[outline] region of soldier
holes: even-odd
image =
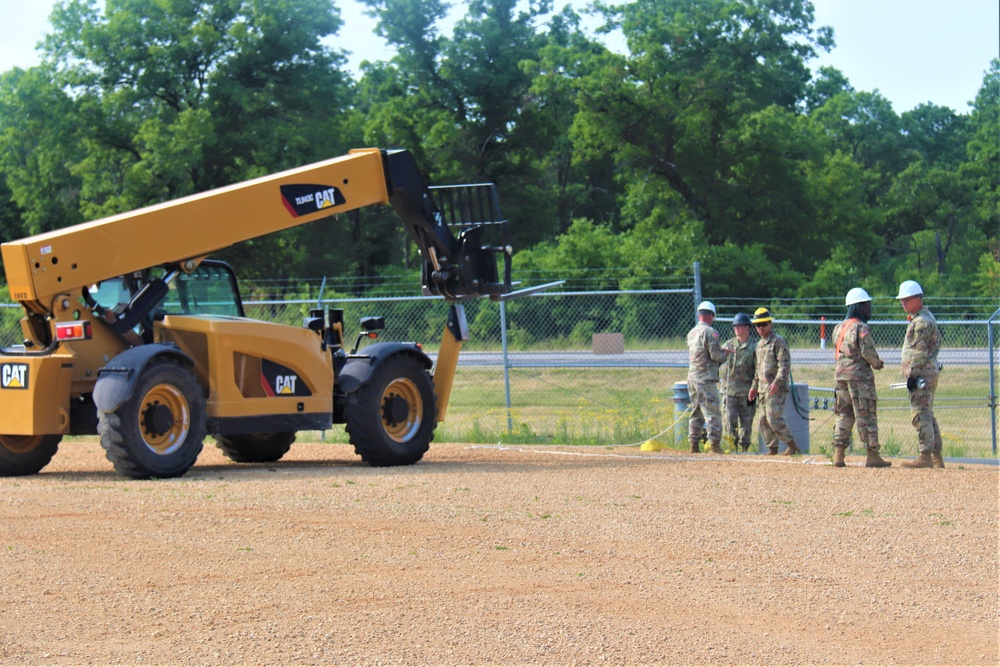
[[[865,466],[873,468],[891,467],[891,463],[880,458],[877,421],[877,398],[873,369],[880,370],[884,365],[878,354],[867,322],[871,317],[871,297],[864,289],[855,287],[846,294],[847,319],[837,325],[832,333],[835,344],[835,408],[836,422],[833,441],[835,451],[833,463],[837,467],[845,467],[844,455],[849,444],[852,429],[856,423],[860,440],[865,444],[867,455]]]
[[[732,440],[734,450],[748,451],[751,438],[752,425],[756,411],[756,403],[748,401],[748,394],[754,378],[756,341],[750,339],[751,320],[747,314],[741,312],[734,317],[733,326],[735,336],[724,343],[722,347],[733,351],[720,368],[721,389],[726,417],[726,432]]]
[[[916,281],[904,281],[900,286],[897,298],[908,315],[909,324],[906,331],[901,353],[901,371],[907,382],[911,411],[912,423],[917,431],[919,444],[919,454],[917,459],[901,464],[906,468],[944,468],[942,449],[942,440],[938,423],[933,413],[933,402],[940,369],[937,358],[941,345],[941,335],[935,318],[923,304],[923,290]]]
[[[727,352],[720,345],[718,332],[712,327],[716,312],[715,305],[708,301],[703,301],[698,306],[698,323],[690,331],[687,336],[689,355],[688,389],[690,397],[691,415],[689,421],[689,439],[691,446],[691,453],[700,453],[700,444],[702,429],[706,428],[711,453],[723,454],[719,445],[722,434],[721,412],[718,385],[720,363],[725,360]]]
[[[787,342],[779,335],[773,332],[773,319],[768,308],[758,308],[755,312],[752,321],[760,337],[755,354],[755,376],[748,394],[748,401],[755,401],[758,395],[762,396],[761,414],[759,428],[771,455],[778,454],[780,441],[787,443],[786,455],[796,455],[801,451],[783,417],[784,408],[790,388],[790,351]]]

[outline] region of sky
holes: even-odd
[[[890,101],[898,114],[928,102],[965,114],[980,88],[991,58],[1000,58],[1000,2],[996,0],[814,0],[816,26],[832,26],[837,47],[811,63],[815,69],[826,64],[842,71],[856,90],[878,91]],[[56,0],[0,0],[0,71],[36,65],[39,60],[35,46],[49,30],[48,17]],[[373,32],[374,21],[364,14],[364,6],[354,0],[335,0],[344,23],[339,36],[331,41],[331,45],[350,52],[349,67],[356,75],[361,60],[387,60],[393,53]],[[581,12],[591,0],[554,0],[557,8],[570,3]],[[610,47],[621,51],[621,43],[609,42]],[[452,4],[461,7],[464,3],[457,1]]]

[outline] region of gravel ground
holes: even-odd
[[[0,479],[1,664],[408,664],[880,664],[997,665],[1000,661],[1000,580],[998,576],[998,468],[950,465],[946,470],[863,469],[858,456],[844,469],[834,469],[821,459],[643,453],[636,448],[494,447],[436,444],[417,466],[385,469],[364,467],[348,446],[297,443],[283,462],[265,465],[232,465],[211,445],[185,478],[137,482],[117,477],[96,441],[67,442],[47,469],[35,477]]]

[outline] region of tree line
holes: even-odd
[[[628,48],[620,55],[582,29],[580,12],[545,0],[472,0],[447,34],[440,26],[450,6],[443,0],[362,0],[396,55],[385,61],[363,63],[359,77],[347,74],[345,53],[335,46],[343,23],[333,0],[108,0],[63,0],[53,11],[39,66],[0,74],[0,237],[8,240],[110,215],[338,155],[358,146],[407,147],[433,183],[496,182],[513,235],[516,273],[551,276],[572,268],[605,277],[599,288],[646,288],[668,268],[700,261],[705,295],[800,298],[843,293],[853,285],[888,294],[903,279],[918,279],[929,294],[1000,296],[1000,59],[984,64],[983,84],[969,108],[960,112],[928,102],[899,115],[879,92],[859,91],[834,67],[811,71],[810,60],[835,44],[832,29],[815,25],[812,3],[805,0],[639,0],[594,4],[605,31],[619,30]],[[382,210],[364,209],[227,249],[220,254],[248,277],[273,278],[354,275],[375,280],[412,269],[415,250],[394,218]]]

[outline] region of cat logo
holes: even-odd
[[[28,389],[29,367],[27,364],[14,364],[10,363],[0,365],[0,388],[7,389]]]
[[[286,394],[295,395],[295,385],[298,378],[294,375],[280,375],[275,378],[275,387],[277,395]]]
[[[261,359],[261,386],[266,396],[272,397],[287,396],[311,396],[312,392],[306,384],[292,369],[266,359]]]
[[[279,187],[283,205],[293,217],[298,217],[329,208],[345,204],[346,200],[342,192],[334,186],[314,184],[287,184]]]

